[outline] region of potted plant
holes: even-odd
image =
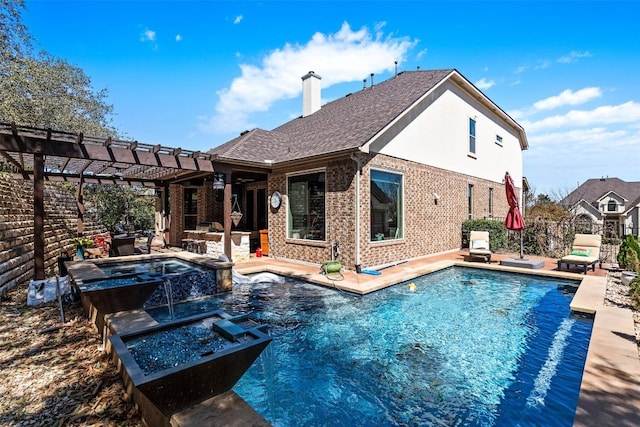
[[[86,249],[94,245],[94,240],[84,237],[77,237],[72,239],[72,242],[75,246],[76,250],[76,254],[79,260],[85,260],[85,255]]]

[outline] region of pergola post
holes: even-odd
[[[45,247],[44,224],[44,156],[40,153],[34,153],[34,280],[45,280],[45,274],[44,263]]]
[[[224,195],[223,206],[224,228],[224,252],[227,257],[230,261],[233,261],[232,257],[231,244],[231,223],[232,225],[231,215],[232,205],[231,207],[232,199],[232,194],[231,171],[225,173],[225,180]]]
[[[84,192],[84,176],[80,174],[80,180],[78,186],[77,198],[76,202],[77,208],[77,236],[82,236],[84,232],[84,196],[83,198]]]

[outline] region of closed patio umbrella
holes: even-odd
[[[520,230],[520,258],[524,258],[523,251],[523,238],[524,220],[519,208],[518,196],[517,196],[513,180],[508,172],[505,173],[505,190],[507,199],[509,206],[509,210],[505,220],[505,225],[508,230]]]

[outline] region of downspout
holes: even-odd
[[[360,246],[360,186],[361,168],[360,161],[356,153],[351,153],[350,156],[351,160],[355,161],[357,170],[355,176],[355,222],[355,264],[356,272],[361,273]]]

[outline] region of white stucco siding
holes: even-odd
[[[379,153],[497,182],[502,182],[505,171],[509,171],[517,187],[521,187],[523,171],[521,146],[516,133],[487,108],[452,83],[446,82],[424,101],[430,104],[392,140],[379,149]],[[475,156],[469,153],[469,118],[476,119],[476,145]],[[496,143],[496,135],[502,136],[502,147]]]

